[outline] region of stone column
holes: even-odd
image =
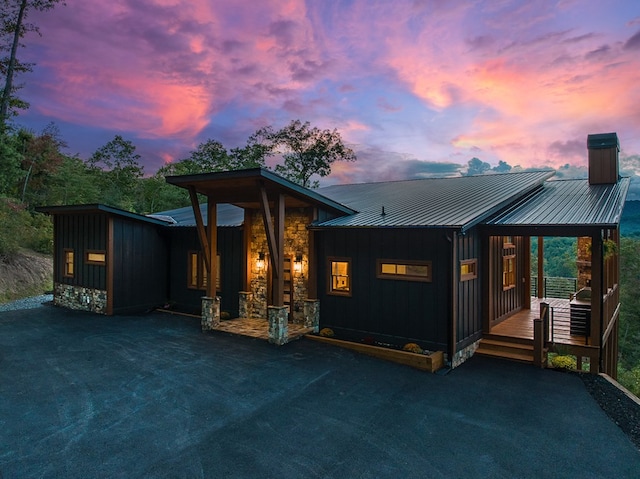
[[[251,292],[247,292],[241,291],[239,294],[239,318],[251,318],[252,304],[253,295]]]
[[[284,306],[268,306],[268,319],[269,323],[268,328],[269,342],[278,345],[282,345],[288,342],[288,307]]]
[[[319,310],[320,306],[319,304],[319,300],[315,299],[306,299],[304,302],[304,326],[307,328],[312,328],[313,332],[317,333],[319,330]]]
[[[202,297],[202,308],[201,327],[202,331],[207,331],[212,330],[219,326],[220,322],[220,297],[206,297]]]

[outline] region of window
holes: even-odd
[[[204,256],[201,252],[191,251],[188,254],[188,288],[193,289],[200,289],[204,290],[207,288],[208,280],[208,272],[204,260]],[[216,291],[220,291],[221,287],[221,258],[218,254],[216,258],[217,262]]]
[[[330,294],[347,296],[351,296],[351,260],[342,258],[329,258],[329,269],[330,273],[329,292]]]
[[[86,256],[86,264],[99,265],[104,266],[106,263],[106,253],[103,251],[87,251]]]
[[[387,279],[430,282],[432,277],[431,272],[431,261],[408,261],[386,260],[377,260],[377,277],[381,279]]]
[[[74,251],[71,249],[64,249],[64,270],[63,277],[73,277],[74,275],[75,264],[74,257]]]
[[[460,281],[465,281],[477,278],[477,259],[473,258],[475,259],[463,260],[460,263]]]
[[[515,287],[515,255],[508,255],[503,257],[503,290],[511,289]]]

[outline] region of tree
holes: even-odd
[[[20,180],[24,175],[24,170],[22,170],[21,165],[23,158],[23,150],[16,134],[10,135],[9,133],[0,131],[0,196],[4,195],[11,196],[16,196],[17,192],[17,186]]]
[[[131,141],[123,139],[121,135],[116,135],[113,140],[96,150],[87,163],[90,170],[93,174],[101,190],[102,199],[101,201],[120,208],[131,210],[136,202],[140,180],[144,174],[143,167],[140,163],[141,156],[135,152],[136,148]]]
[[[0,60],[0,71],[6,80],[0,99],[0,130],[5,130],[6,122],[10,114],[15,114],[15,110],[27,108],[28,104],[14,96],[16,89],[13,80],[16,73],[31,71],[32,65],[20,62],[17,58],[18,47],[23,46],[20,42],[27,32],[35,32],[40,34],[38,27],[26,21],[31,10],[46,11],[54,8],[57,3],[65,4],[64,0],[0,0],[0,37],[2,41],[0,45],[0,50],[9,52],[9,56]]]
[[[265,155],[280,154],[285,163],[276,165],[275,171],[288,179],[305,187],[317,187],[318,181],[311,183],[311,176],[316,175],[324,177],[330,174],[332,165],[335,161],[355,161],[356,157],[353,151],[344,145],[341,136],[337,130],[321,130],[316,127],[311,127],[309,122],[303,123],[299,120],[294,120],[288,125],[277,131],[273,131],[271,127],[266,127],[257,131],[251,138],[255,146],[260,145],[259,151]]]

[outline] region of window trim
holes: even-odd
[[[73,278],[75,275],[75,253],[73,249],[69,248],[65,248],[63,251],[63,277],[68,278]],[[69,261],[69,253],[71,256],[71,261]],[[71,267],[71,271],[69,271],[69,264]]]
[[[433,282],[433,276],[432,261],[428,260],[425,261],[421,260],[410,260],[388,259],[376,259],[376,276],[378,279],[411,281],[420,282]],[[382,264],[387,264],[415,266],[426,266],[428,269],[428,275],[424,276],[419,275],[384,273],[382,271]]]
[[[513,238],[515,238],[512,236],[502,236],[502,239],[503,249],[510,249],[515,248],[515,243]]]
[[[502,286],[504,291],[512,289],[516,287],[516,268],[517,270],[516,255],[514,254],[509,254],[502,257]],[[511,271],[505,268],[508,267],[509,263],[512,263],[513,267]]]
[[[87,250],[85,254],[85,262],[90,265],[105,266],[106,264],[106,250]],[[104,259],[100,260],[90,259],[90,255],[98,255],[103,257]]]
[[[187,253],[187,289],[194,290],[207,290],[208,274],[204,260],[204,255],[202,251],[194,250],[189,250]],[[217,264],[216,292],[220,292],[222,287],[221,270],[221,254],[216,254]],[[196,256],[196,267],[195,284],[193,281],[193,256]]]
[[[327,277],[328,281],[327,286],[327,294],[335,296],[351,297],[353,288],[352,275],[352,262],[350,257],[327,257],[327,269],[328,273]],[[338,290],[333,288],[333,263],[347,263],[347,274],[346,274],[348,285],[348,290]]]
[[[459,274],[460,272],[460,281],[466,281],[476,279],[478,275],[477,264],[477,258],[473,258],[469,259],[460,261]],[[462,273],[462,268],[466,265],[473,265],[471,273]]]

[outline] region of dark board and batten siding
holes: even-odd
[[[101,265],[87,264],[86,255],[88,251],[107,251],[107,238],[108,220],[106,214],[76,214],[74,215],[55,215],[54,222],[56,241],[56,250],[57,258],[54,282],[100,290],[107,290],[107,274],[106,267]],[[75,269],[73,277],[64,276],[65,260],[64,254],[67,249],[74,250]]]
[[[480,245],[477,230],[475,229],[462,236],[457,236],[457,261],[456,276],[458,293],[457,312],[456,351],[460,350],[479,339],[482,333],[481,300],[481,276]],[[471,260],[476,259],[476,275],[475,279],[460,280],[460,263],[465,260]]]
[[[113,257],[109,259],[113,266],[113,313],[118,314],[133,311],[142,311],[163,305],[168,299],[168,272],[167,267],[168,245],[158,226],[116,217],[111,217],[111,221],[113,248]]]
[[[523,306],[523,302],[525,282],[523,280],[525,276],[524,265],[524,255],[529,253],[524,251],[524,238],[520,236],[513,236],[512,239],[514,247],[505,249],[502,236],[489,236],[489,264],[490,272],[489,282],[490,292],[488,296],[489,300],[489,317],[491,321],[499,321],[520,310]],[[516,254],[515,287],[505,290],[503,289],[502,278],[502,261],[505,254]]]
[[[413,341],[428,349],[447,350],[450,295],[448,286],[451,280],[451,245],[443,230],[411,229],[331,229],[318,231],[316,237],[318,256],[318,288],[320,303],[321,327],[329,327],[350,339],[362,340],[368,337],[397,344]],[[376,276],[377,259],[432,261],[432,282],[381,279]],[[342,257],[351,259],[352,293],[350,297],[335,296],[327,293],[329,280],[328,257]]]
[[[195,227],[172,227],[167,229],[167,233],[170,237],[170,255],[169,266],[171,273],[169,280],[169,299],[176,309],[199,314],[201,307],[202,297],[207,294],[204,290],[188,288],[188,251],[202,251]],[[217,241],[221,264],[221,291],[217,292],[221,299],[221,311],[228,311],[232,317],[238,317],[239,293],[242,289],[243,253],[243,229],[238,227],[217,227]]]

